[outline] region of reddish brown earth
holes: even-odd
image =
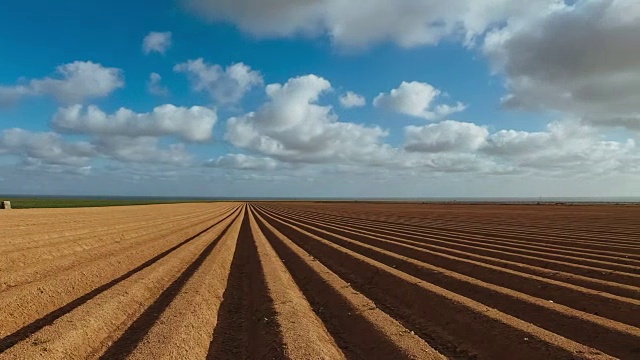
[[[250,203],[180,204],[102,208],[15,210],[0,212],[0,359],[282,359],[640,359],[640,206],[463,205],[289,202],[275,203]]]

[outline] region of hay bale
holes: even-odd
[[[10,201],[2,201],[0,204],[0,209],[11,209],[11,205]]]

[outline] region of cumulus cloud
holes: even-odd
[[[183,144],[171,144],[167,146],[161,145],[159,138],[153,137],[105,136],[93,136],[90,141],[71,141],[54,132],[34,132],[22,129],[15,128],[4,130],[0,135],[0,155],[10,155],[18,157],[22,160],[22,167],[29,169],[38,169],[50,172],[71,172],[81,174],[88,172],[91,168],[91,160],[98,158],[113,159],[122,162],[148,163],[182,165],[189,164],[192,160],[192,155],[187,152]]]
[[[232,169],[247,170],[275,170],[278,166],[278,162],[272,158],[264,157],[258,157],[242,154],[226,154],[228,155],[221,156],[215,159],[211,159],[206,162],[204,166],[211,167],[216,167]]]
[[[443,93],[428,83],[414,81],[410,82],[403,81],[398,88],[391,90],[388,94],[382,93],[375,97],[373,102],[374,106],[382,108],[399,113],[431,120],[442,118],[451,114],[465,110],[466,106],[459,102],[455,105],[438,104],[434,104],[435,100]]]
[[[256,1],[252,0],[183,0],[189,10],[212,21],[232,22],[245,31],[260,37],[287,37],[299,34],[307,36],[329,36],[337,46],[348,48],[361,48],[377,42],[393,42],[403,47],[436,44],[445,37],[453,37],[468,42],[485,31],[493,24],[499,23],[508,18],[536,12],[548,4],[557,2],[561,0],[489,0],[485,1],[467,0],[454,0],[445,2],[438,0],[410,0],[396,1],[374,0],[359,2],[344,0],[309,0],[305,1],[277,0]]]
[[[58,174],[80,176],[87,176],[92,173],[93,167],[89,165],[83,166],[74,165],[54,164],[49,163],[40,159],[32,158],[24,158],[17,169],[27,171],[21,175],[32,177],[42,173],[46,173],[48,177],[52,174]]]
[[[22,159],[22,168],[31,168],[51,172],[64,172],[83,173],[91,169],[92,161],[96,159],[108,159],[123,163],[150,164],[165,164],[172,166],[184,166],[193,164],[193,156],[183,143],[171,143],[162,138],[172,136],[188,142],[203,142],[212,139],[212,131],[217,119],[216,111],[208,108],[197,106],[189,108],[166,104],[155,108],[150,113],[136,113],[124,107],[112,114],[107,114],[95,106],[74,105],[58,109],[52,120],[52,127],[59,132],[32,132],[21,129],[12,129],[2,132],[0,138],[0,155],[11,155]],[[64,133],[86,135],[88,141],[72,141],[64,137]]]
[[[150,74],[149,79],[147,83],[147,88],[150,93],[157,96],[165,96],[169,95],[169,91],[167,87],[161,84],[162,78],[160,74],[154,72]]]
[[[597,172],[616,171],[625,172],[627,166],[631,166],[638,160],[638,151],[634,139],[629,139],[625,141],[613,141],[604,139],[596,129],[578,123],[574,121],[562,121],[549,124],[547,130],[542,132],[529,132],[509,130],[501,130],[489,136],[486,147],[482,150],[489,154],[511,162],[516,166],[548,170],[554,169],[567,173],[572,171]]]
[[[34,91],[28,86],[22,85],[18,85],[14,86],[0,86],[0,106],[7,106],[12,105],[19,101],[23,97],[31,95],[35,95]]]
[[[172,32],[149,32],[143,40],[142,49],[145,54],[149,54],[155,52],[163,54],[171,47],[172,43]]]
[[[212,130],[217,120],[217,115],[215,110],[199,106],[195,106],[188,108],[165,104],[155,108],[149,113],[138,113],[122,107],[113,114],[107,114],[97,107],[92,105],[85,108],[81,105],[75,105],[64,108],[60,108],[54,116],[52,123],[55,129],[61,132],[106,136],[143,137],[175,136],[190,142],[203,142],[212,139]]]
[[[242,63],[236,63],[228,66],[224,69],[219,65],[210,65],[201,58],[174,65],[174,71],[186,73],[191,83],[193,90],[195,91],[208,93],[214,100],[221,104],[229,104],[236,103],[241,100],[248,91],[253,87],[263,83],[262,76],[259,71],[252,70],[250,67]]]
[[[389,148],[380,143],[387,132],[378,127],[370,127],[353,123],[340,122],[330,106],[324,106],[317,103],[321,94],[331,89],[330,82],[313,74],[289,79],[285,84],[269,84],[265,89],[269,100],[257,110],[238,117],[230,118],[227,123],[226,139],[239,148],[250,149],[286,162],[334,162],[363,161],[374,162],[386,153]]]
[[[365,97],[359,94],[355,93],[351,91],[349,91],[342,95],[339,99],[340,103],[342,107],[347,108],[360,107],[365,106],[366,102]]]
[[[490,132],[484,127],[469,123],[447,120],[439,123],[422,126],[408,126],[404,128],[405,134],[405,149],[409,151],[421,152],[470,151],[475,151],[484,145]]]
[[[159,138],[146,136],[139,137],[121,136],[98,136],[92,141],[97,151],[103,156],[123,162],[172,164],[177,165],[188,165],[192,160],[192,155],[188,152],[183,143],[171,144],[165,147],[161,147]]]
[[[414,167],[436,173],[460,173],[483,174],[503,174],[516,173],[520,170],[510,167],[509,165],[496,163],[494,159],[477,153],[469,152],[439,152],[437,153],[425,153],[418,157],[413,156]],[[416,155],[416,153],[412,153],[409,155]]]
[[[0,154],[7,154],[22,157],[24,161],[32,164],[37,163],[52,165],[64,165],[80,167],[86,166],[92,156],[95,156],[96,152],[94,148],[90,143],[84,142],[66,142],[59,134],[51,132],[33,132],[22,129],[14,128],[12,129],[3,130],[0,136]]]
[[[124,87],[124,78],[120,69],[103,67],[100,63],[77,61],[72,63],[61,65],[56,68],[57,78],[48,77],[30,80],[22,84],[11,86],[0,86],[0,104],[11,104],[26,96],[50,95],[63,103],[79,103],[87,99],[105,97],[117,89]]]
[[[501,130],[491,134],[486,128],[470,123],[447,121],[420,127],[410,126],[405,127],[405,147],[415,166],[425,165],[441,171],[451,171],[451,168],[475,172],[502,173],[532,171],[547,175],[556,173],[568,175],[580,173],[587,174],[613,172],[627,172],[636,168],[640,154],[634,140],[618,141],[607,140],[593,127],[581,124],[573,119],[550,123],[545,131],[532,132],[512,130]],[[469,161],[474,162],[472,167]]]
[[[639,154],[634,140],[618,141],[608,140],[594,128],[574,120],[559,121],[550,124],[546,131],[530,132],[511,130],[489,131],[487,127],[472,123],[447,120],[423,126],[408,126],[404,128],[405,139],[403,147],[397,148],[383,142],[387,132],[379,128],[341,121],[329,106],[319,104],[321,95],[331,89],[331,84],[320,76],[308,75],[290,79],[286,84],[270,84],[265,89],[269,100],[255,111],[228,120],[225,138],[235,146],[261,154],[271,160],[260,159],[270,164],[274,159],[283,163],[310,164],[314,166],[353,166],[372,169],[429,173],[454,173],[509,174],[535,173],[544,174],[562,174],[625,173],[637,168]],[[210,160],[207,166],[236,168],[270,168],[252,157],[230,156]]]
[[[544,109],[558,110],[582,118],[587,122],[635,128],[640,127],[640,115],[637,107],[640,102],[640,36],[640,4],[634,0],[598,0],[592,1],[580,0],[569,4],[557,4],[540,13],[520,21],[511,21],[507,26],[489,33],[483,45],[483,51],[491,61],[495,71],[506,76],[506,85],[509,93],[503,100],[505,106],[513,108]]]

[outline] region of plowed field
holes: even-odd
[[[174,204],[109,208],[0,210],[0,359],[282,359],[640,359],[640,206],[471,205],[261,202],[257,203]]]

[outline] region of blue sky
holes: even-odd
[[[482,5],[469,0],[457,0],[448,5],[429,0],[403,0],[394,6],[376,1],[365,4],[344,0],[324,0],[315,2],[198,0],[139,1],[88,2],[27,0],[0,5],[0,31],[0,42],[0,193],[232,196],[636,196],[640,154],[636,146],[640,124],[640,54],[639,41],[627,35],[640,29],[640,7],[632,1],[491,0]],[[365,105],[346,107],[339,101],[348,91],[364,98]],[[152,72],[159,80],[154,91],[149,85]],[[145,49],[154,36],[158,43]]]

